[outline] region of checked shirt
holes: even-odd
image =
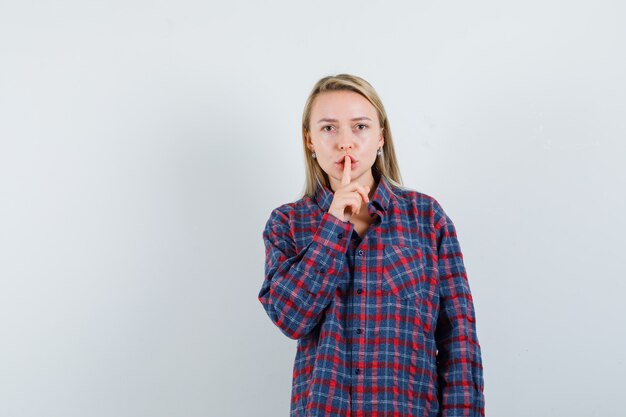
[[[305,196],[297,201],[280,206],[272,211],[263,231],[265,250],[265,275],[258,298],[273,323],[288,337],[297,341],[292,384],[290,417],[421,417],[484,416],[484,403],[481,352],[476,332],[474,307],[454,223],[435,199],[418,191],[392,186],[383,175],[378,177],[378,184],[366,208],[374,220],[362,237],[357,234],[353,224],[339,220],[327,212],[335,194],[325,186],[319,187],[315,197]]]

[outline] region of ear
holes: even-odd
[[[385,129],[381,127],[380,132],[379,144],[381,148],[383,146],[385,141],[384,138],[383,129]]]
[[[306,146],[309,150],[314,151],[314,149],[310,135],[309,135],[307,131],[305,134],[305,140]]]

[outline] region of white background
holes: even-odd
[[[343,72],[358,74],[374,84],[388,110],[404,184],[437,198],[456,225],[475,302],[485,373],[487,416],[623,416],[626,275],[623,261],[626,203],[626,8],[622,1],[313,1],[24,1],[0,1],[0,415],[10,417],[288,416],[295,343],[270,322],[257,298],[263,280],[264,252],[261,231],[273,207],[299,198],[305,179],[300,132],[301,112],[310,87],[322,76]]]

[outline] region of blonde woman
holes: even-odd
[[[272,321],[285,335],[297,341],[291,397],[291,417],[318,416],[484,416],[484,403],[481,352],[476,333],[474,307],[454,223],[434,198],[402,186],[388,119],[379,96],[368,82],[354,75],[341,74],[323,78],[316,83],[305,104],[302,122],[302,135],[307,177],[305,193],[299,200],[281,205],[271,212],[263,233],[266,252],[264,280],[258,298]]]

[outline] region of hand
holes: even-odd
[[[349,221],[352,215],[359,213],[363,202],[369,202],[368,194],[370,190],[370,186],[364,186],[357,183],[351,183],[351,161],[350,157],[346,155],[344,162],[344,167],[341,185],[334,193],[334,197],[329,208],[328,212],[337,218],[343,221]],[[350,208],[350,213],[344,213],[349,206]]]

